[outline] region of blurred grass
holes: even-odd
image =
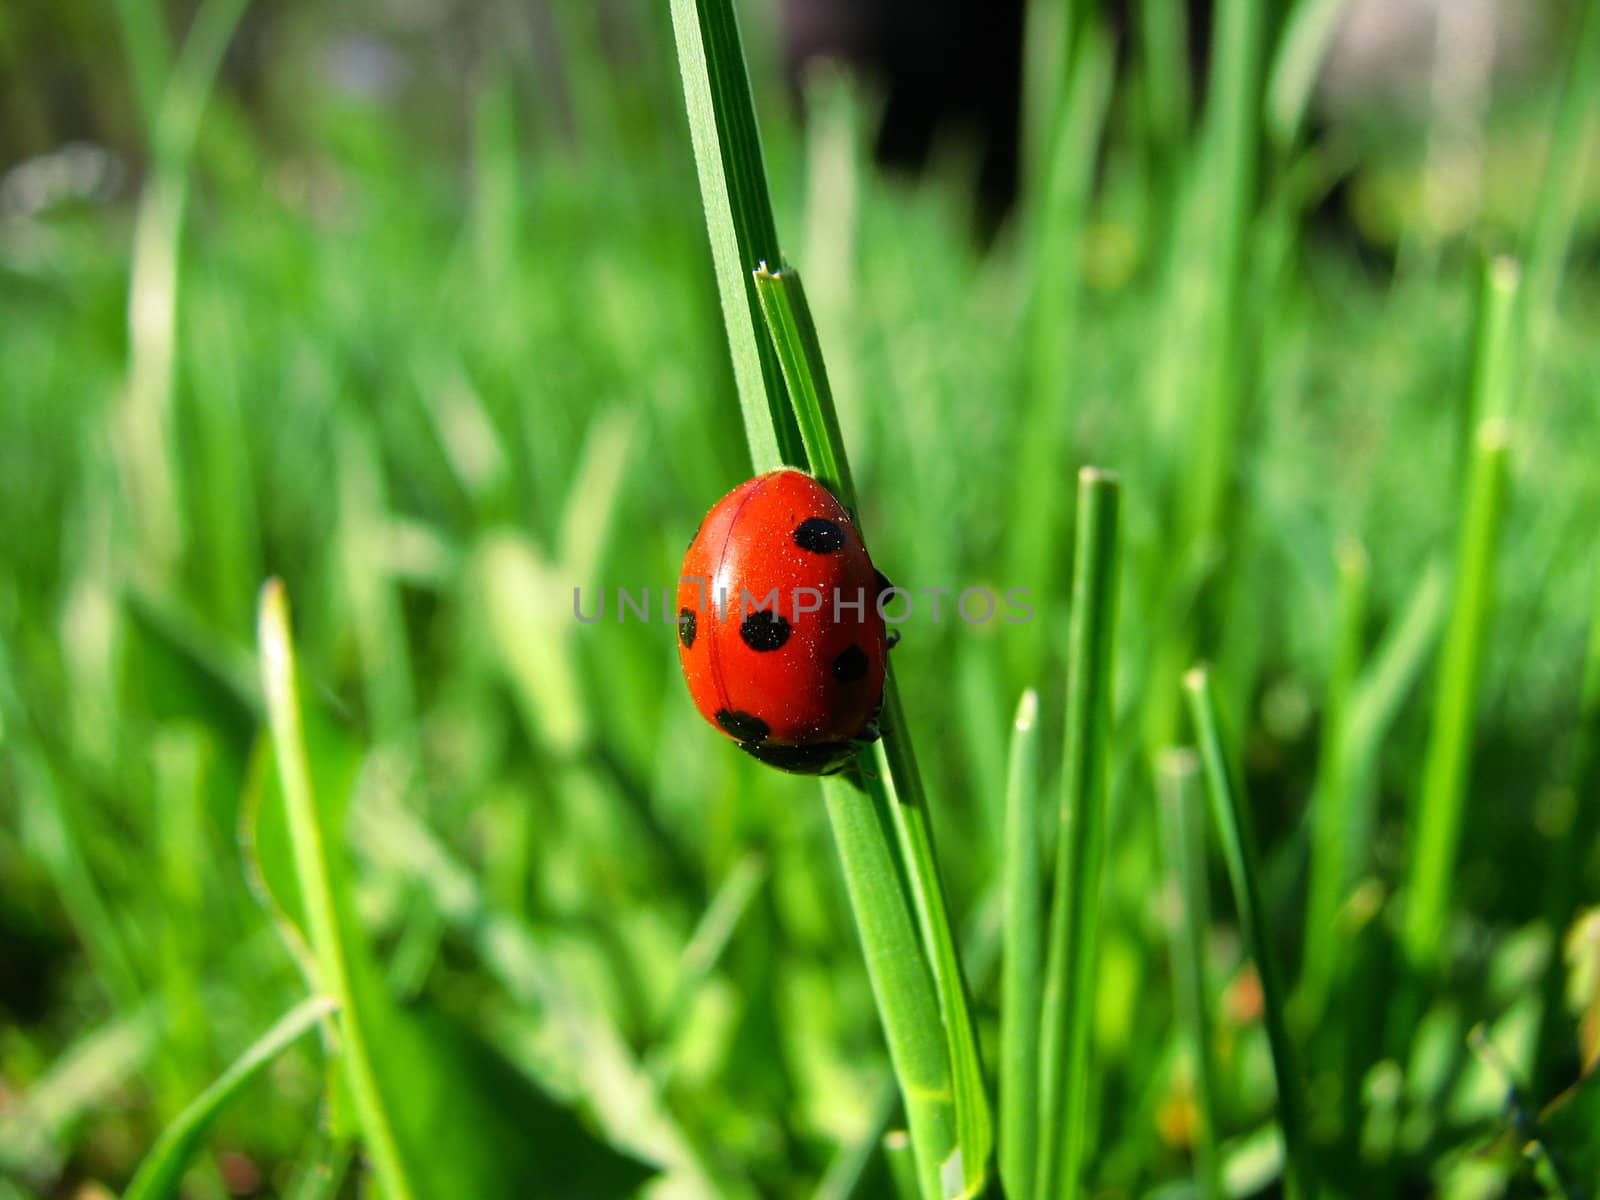
[[[120,1188],[164,1127],[305,992],[299,969],[247,881],[236,832],[262,710],[251,664],[253,596],[274,572],[295,596],[303,689],[334,732],[311,752],[352,787],[353,899],[377,954],[419,995],[610,1142],[661,1169],[659,1195],[807,1195],[837,1158],[861,1197],[887,1194],[890,1166],[879,1154],[887,1062],[815,786],[761,770],[701,726],[679,684],[669,628],[615,620],[615,588],[670,585],[694,523],[749,467],[664,12],[638,0],[607,19],[561,4],[550,26],[486,9],[475,66],[441,83],[382,38],[335,33],[295,13],[250,91],[226,70],[196,124],[184,217],[169,228],[173,291],[164,505],[152,518],[119,450],[139,349],[127,326],[147,199],[163,163],[128,146],[125,183],[27,201],[8,184],[0,262],[0,1197],[65,1194],[93,1180]],[[1054,455],[1017,455],[1040,435],[1015,335],[1039,296],[1035,238],[1007,230],[988,252],[974,245],[959,162],[916,184],[863,165],[873,101],[835,80],[809,143],[793,128],[755,16],[746,29],[779,224],[807,231],[806,274],[876,560],[901,587],[1010,586],[1020,510],[1089,461],[1120,471],[1127,566],[1119,618],[1089,1174],[1101,1192],[1139,1194],[1185,1178],[1199,1133],[1171,1061],[1192,1036],[1167,964],[1146,722],[1181,705],[1175,672],[1196,651],[1212,655],[1258,822],[1266,926],[1292,979],[1311,949],[1301,911],[1310,796],[1337,762],[1347,852],[1326,967],[1327,1018],[1294,1032],[1307,1075],[1309,1133],[1323,1176],[1342,1194],[1428,1189],[1504,1120],[1469,1102],[1465,1029],[1561,993],[1560,940],[1593,892],[1594,656],[1597,398],[1594,161],[1544,209],[1571,249],[1538,242],[1538,304],[1501,536],[1437,980],[1421,1000],[1432,1060],[1376,1035],[1393,961],[1447,589],[1425,564],[1447,560],[1462,516],[1457,471],[1481,251],[1522,249],[1544,187],[1510,136],[1559,112],[1563,70],[1489,111],[1484,168],[1518,195],[1437,234],[1438,254],[1394,263],[1299,213],[1270,290],[1225,268],[1184,270],[1199,311],[1242,302],[1248,366],[1172,321],[1177,263],[1226,256],[1175,204],[1174,138],[1192,150],[1188,92],[1148,67],[1182,49],[1144,4],[1140,51],[1115,74],[1099,157],[1074,133],[1083,210],[1056,212],[1074,324]],[[1065,605],[1040,602],[1037,646],[1016,654],[1016,626],[952,622],[913,619],[896,654],[957,929],[999,882],[1007,728],[1021,687],[1040,687],[1041,730],[1061,727]],[[1271,1063],[1234,923],[1221,904],[1203,939],[1221,1178],[1270,1181]],[[316,1126],[325,1083],[313,1046],[294,1046],[221,1113],[185,1187],[210,1198],[247,1166],[269,1194],[345,1152]],[[1546,1101],[1578,1072],[1573,1020],[1557,1010],[1530,1071]],[[1340,630],[1337,547],[1356,537],[1371,563],[1362,630]],[[1370,179],[1394,158],[1310,134],[1295,154],[1315,172],[1355,156]],[[602,625],[572,621],[572,587],[609,594]],[[973,971],[981,1037],[993,1041],[999,996]],[[164,57],[143,49],[138,92],[153,107]],[[1255,247],[1242,183],[1225,233]],[[1039,750],[1044,796],[1061,762],[1054,732]],[[1239,97],[1227,129],[1266,136]],[[1489,1157],[1502,1192],[1520,1166]]]

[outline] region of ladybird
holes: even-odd
[[[678,653],[691,696],[700,714],[759,761],[796,774],[833,774],[849,765],[860,745],[878,737],[875,721],[882,702],[888,639],[877,599],[889,585],[875,569],[850,514],[820,482],[796,469],[782,469],[742,482],[710,509],[686,552],[678,587]]]

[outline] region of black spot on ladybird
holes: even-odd
[[[813,517],[805,520],[794,530],[793,539],[797,546],[812,553],[825,554],[840,550],[845,544],[845,533],[837,523],[824,518]]]
[[[696,615],[694,611],[687,608],[680,609],[678,621],[679,629],[679,639],[682,645],[686,649],[692,648],[696,635]]]
[[[868,658],[859,646],[852,644],[834,658],[832,665],[832,673],[835,680],[841,683],[850,683],[858,681],[866,675],[869,667]]]
[[[878,596],[881,598],[884,593],[892,590],[896,590],[894,586],[882,572],[875,570],[875,577],[878,590]]]
[[[751,649],[762,652],[780,649],[787,641],[790,634],[790,624],[779,614],[769,610],[759,610],[745,616],[740,627],[740,637]]]
[[[793,774],[812,775],[828,775],[838,773],[854,760],[858,747],[851,740],[797,745],[789,744],[743,742],[741,748],[763,763]]]
[[[767,723],[755,715],[736,710],[722,709],[716,712],[715,719],[718,725],[729,734],[749,746],[759,744],[770,734],[770,728]]]

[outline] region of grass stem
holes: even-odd
[[[1278,1093],[1278,1115],[1284,1143],[1286,1194],[1290,1200],[1311,1200],[1316,1195],[1305,1120],[1298,1058],[1288,1032],[1284,990],[1277,958],[1270,943],[1270,928],[1260,886],[1260,857],[1247,797],[1226,753],[1210,677],[1205,668],[1197,667],[1186,673],[1183,683],[1212,803],[1213,814],[1234,894],[1239,920],[1260,980],[1265,1025]]]
[[[1204,1200],[1219,1200],[1223,1193],[1217,1131],[1219,1109],[1205,978],[1205,939],[1209,923],[1200,765],[1196,752],[1186,748],[1164,750],[1157,761],[1157,796],[1165,857],[1166,895],[1171,910],[1169,944],[1175,1005],[1181,1037],[1186,1047],[1196,1104],[1201,1115],[1193,1147],[1198,1189]]]
[[[1120,485],[1113,474],[1087,467],[1079,473],[1078,501],[1063,776],[1040,1034],[1039,1135],[1034,1196],[1073,1198],[1080,1194],[1080,1175],[1088,1129],[1089,1037],[1093,1011],[1100,888],[1106,821],[1106,791],[1117,590]]]
[[[1467,798],[1467,776],[1477,711],[1478,679],[1494,585],[1494,562],[1504,501],[1509,447],[1506,424],[1491,418],[1479,428],[1468,480],[1465,517],[1462,523],[1450,615],[1439,665],[1433,712],[1415,820],[1415,840],[1408,882],[1403,944],[1409,963],[1427,976],[1441,965],[1457,853]]]
[[[324,830],[315,799],[298,698],[298,686],[287,593],[276,578],[265,585],[260,601],[258,635],[263,692],[291,839],[295,871],[321,987],[340,1008],[337,1021],[351,1094],[379,1182],[391,1200],[415,1200],[416,1196],[378,1085],[361,1011],[356,1004],[350,964],[336,906],[328,837],[336,831]]]
[[[1004,948],[1001,991],[1000,1115],[1000,1174],[1009,1200],[1031,1200],[1034,1168],[1038,1157],[1039,1009],[1042,889],[1039,826],[1040,795],[1037,692],[1029,688],[1021,697],[1014,720],[1007,781],[1004,829]]]

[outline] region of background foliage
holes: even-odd
[[[885,1194],[879,1135],[896,1121],[885,1056],[815,784],[760,769],[700,723],[679,681],[670,628],[615,618],[615,588],[666,587],[701,513],[749,472],[664,5],[367,6],[334,20],[315,7],[117,3],[0,10],[0,1042],[0,1198],[123,1188],[162,1129],[306,992],[273,779],[254,639],[258,591],[275,574],[293,598],[309,765],[340,878],[397,1055],[400,1137],[462,1172],[439,1193],[486,1195],[484,1145],[515,1143],[549,1195],[623,1194],[651,1167],[659,1195]],[[1269,74],[1215,38],[1210,83],[1162,100],[1158,37],[1127,33],[1115,58],[1091,19],[1058,77],[1072,103],[1028,102],[1052,141],[992,244],[974,235],[968,150],[954,139],[918,181],[871,166],[872,88],[818,75],[803,130],[782,87],[772,10],[742,9],[782,246],[806,272],[876,561],[901,587],[1034,586],[1038,621],[1025,627],[915,618],[895,655],[992,1064],[1009,720],[1024,686],[1040,688],[1042,730],[1062,727],[1073,470],[1092,461],[1124,479],[1124,571],[1094,1046],[1092,1179],[1107,1196],[1186,1188],[1204,1109],[1214,1114],[1230,1194],[1270,1189],[1279,1172],[1267,1038],[1218,854],[1211,854],[1214,920],[1197,931],[1215,1095],[1198,1097],[1155,809],[1164,750],[1188,740],[1179,676],[1208,658],[1255,812],[1272,938],[1286,969],[1318,1168],[1334,1192],[1492,1195],[1584,1178],[1583,1090],[1547,1122],[1560,1171],[1517,1159],[1533,1111],[1577,1080],[1585,1054],[1566,997],[1595,1014],[1596,781],[1597,239],[1594,120],[1569,145],[1557,114],[1596,5],[1547,5],[1524,67],[1490,75],[1476,107],[1334,114],[1307,135],[1278,139],[1264,107]],[[1507,478],[1448,921],[1426,971],[1398,949],[1472,445],[1483,416],[1509,420]],[[216,1117],[185,1194],[321,1195],[358,1189],[350,1103],[308,1038],[272,1062]],[[1526,260],[1512,384],[1482,383],[1496,252]],[[1325,923],[1305,922],[1316,807],[1337,793],[1346,866]],[[1576,183],[1571,237],[1538,232],[1564,163]],[[1262,4],[1264,68],[1278,62],[1287,15]],[[612,606],[598,626],[571,620],[575,585]],[[1228,80],[1240,89],[1244,150],[1226,143]],[[1062,761],[1053,732],[1039,747],[1047,780]],[[1329,719],[1345,695],[1354,735]]]

